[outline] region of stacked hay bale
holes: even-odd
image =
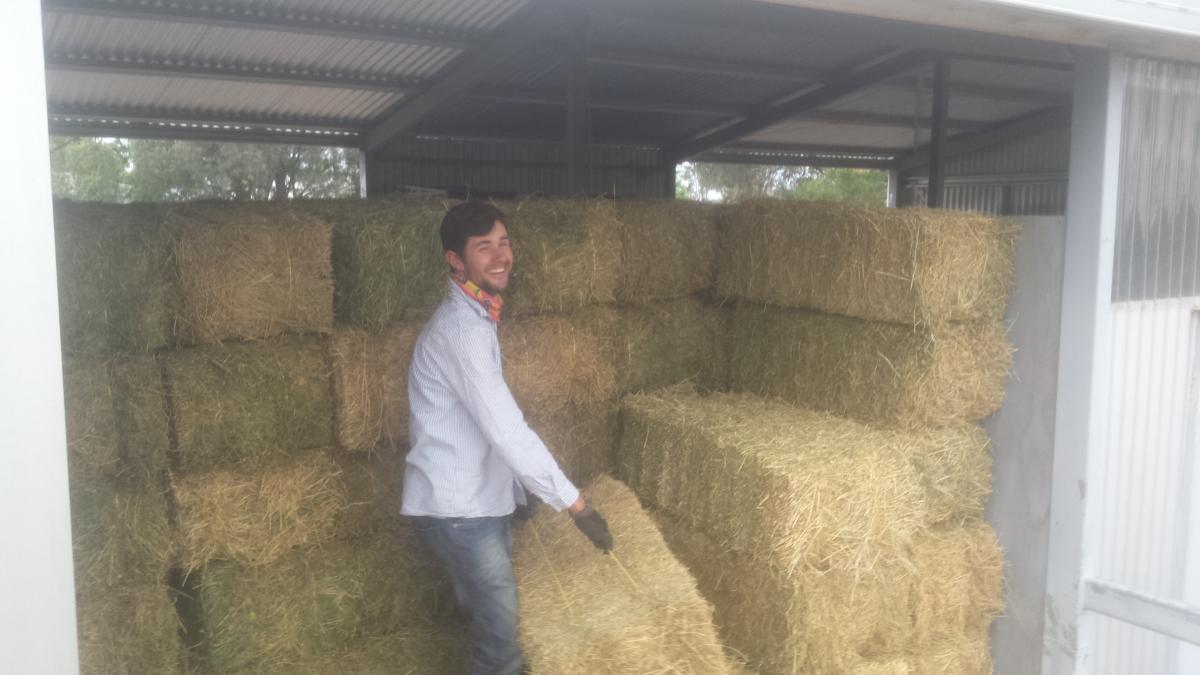
[[[64,359],[64,384],[81,672],[88,673],[181,673],[183,650],[168,581],[172,542],[165,485],[169,436],[160,371],[152,352],[168,341],[168,241],[155,229],[156,212],[153,208],[56,203],[56,235]]]
[[[702,589],[714,601],[724,637],[764,672],[888,672],[901,664],[917,673],[989,672],[986,630],[999,605],[1000,552],[981,519],[990,484],[990,457],[985,436],[974,424],[999,406],[1009,353],[1000,322],[1009,280],[1015,233],[1009,224],[984,217],[943,211],[863,209],[835,204],[756,201],[723,212],[717,292],[731,302],[726,348],[730,388],[777,399],[704,397],[681,391],[626,399],[620,468],[642,498],[657,507],[667,540],[699,577]],[[915,591],[949,572],[963,580],[950,608],[931,607],[933,594]],[[952,552],[957,545],[971,548],[970,562]],[[775,508],[800,509],[776,521]],[[939,626],[917,629],[923,618]]]

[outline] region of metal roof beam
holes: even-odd
[[[225,115],[208,112],[167,111],[91,105],[49,104],[47,111],[49,116],[62,122],[105,124],[142,124],[169,127],[185,127],[194,126],[239,129],[268,129],[272,128],[301,130],[305,133],[317,133],[331,135],[357,135],[363,131],[361,125],[349,120],[296,116],[262,115],[245,114]]]
[[[955,156],[1048,131],[1069,127],[1071,120],[1070,107],[1054,107],[1032,113],[998,124],[987,130],[970,134],[955,136],[947,140],[944,152],[946,157]],[[928,165],[929,149],[927,144],[896,159],[896,169],[903,171],[908,171]]]
[[[320,13],[302,13],[239,5],[178,0],[169,4],[138,2],[131,0],[42,0],[43,11],[112,18],[158,21],[354,39],[468,50],[478,46],[485,38],[479,34],[433,26],[424,26],[407,23],[366,20],[359,17]]]
[[[757,111],[742,119],[697,134],[667,149],[667,157],[675,162],[720,146],[775,124],[817,109],[841,99],[863,88],[899,75],[929,62],[931,54],[923,51],[901,50],[880,58],[870,59],[820,84],[803,89],[776,103],[761,105]]]
[[[818,154],[793,154],[789,153],[771,154],[743,153],[721,151],[698,155],[688,160],[693,162],[781,166],[806,166],[824,168],[855,168],[881,170],[890,170],[893,166],[892,160],[855,157],[840,157]]]
[[[137,125],[114,125],[83,121],[77,122],[50,119],[49,131],[52,135],[71,136],[128,138],[255,143],[273,143],[357,148],[360,142],[360,136],[330,136],[278,131],[260,131],[234,130],[212,127],[192,127]]]
[[[48,69],[79,72],[200,79],[265,84],[374,91],[403,94],[417,92],[421,86],[418,81],[383,77],[378,75],[311,71],[307,70],[282,70],[264,66],[237,64],[219,64],[74,54],[46,54],[45,64]]]
[[[925,116],[902,115],[834,109],[820,109],[803,112],[795,116],[796,121],[812,120],[854,125],[911,128],[915,124],[922,128],[932,128],[932,118]],[[992,123],[975,120],[952,120],[948,122],[949,128],[964,131],[977,131],[992,127]]]
[[[561,24],[561,17],[550,14],[550,0],[531,0],[528,4],[508,19],[493,38],[482,49],[464,54],[448,69],[447,73],[436,80],[421,94],[405,98],[398,107],[387,113],[367,135],[365,146],[368,151],[376,149],[395,136],[408,130],[443,104],[472,88],[499,64],[507,61],[533,43],[546,40],[556,26]]]

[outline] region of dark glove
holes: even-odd
[[[585,502],[585,508],[577,514],[571,514],[575,524],[580,530],[597,548],[606,553],[613,549],[614,542],[606,521],[598,511],[594,510],[590,504]]]

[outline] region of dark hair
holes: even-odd
[[[460,256],[464,255],[468,237],[488,235],[497,221],[505,223],[505,216],[501,210],[491,204],[476,200],[472,200],[458,204],[447,211],[440,226],[440,234],[443,250],[454,251]]]

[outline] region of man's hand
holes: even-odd
[[[571,512],[571,516],[578,528],[597,548],[606,553],[613,549],[614,542],[606,521],[599,512],[592,508],[590,504],[585,504],[581,510]]]

